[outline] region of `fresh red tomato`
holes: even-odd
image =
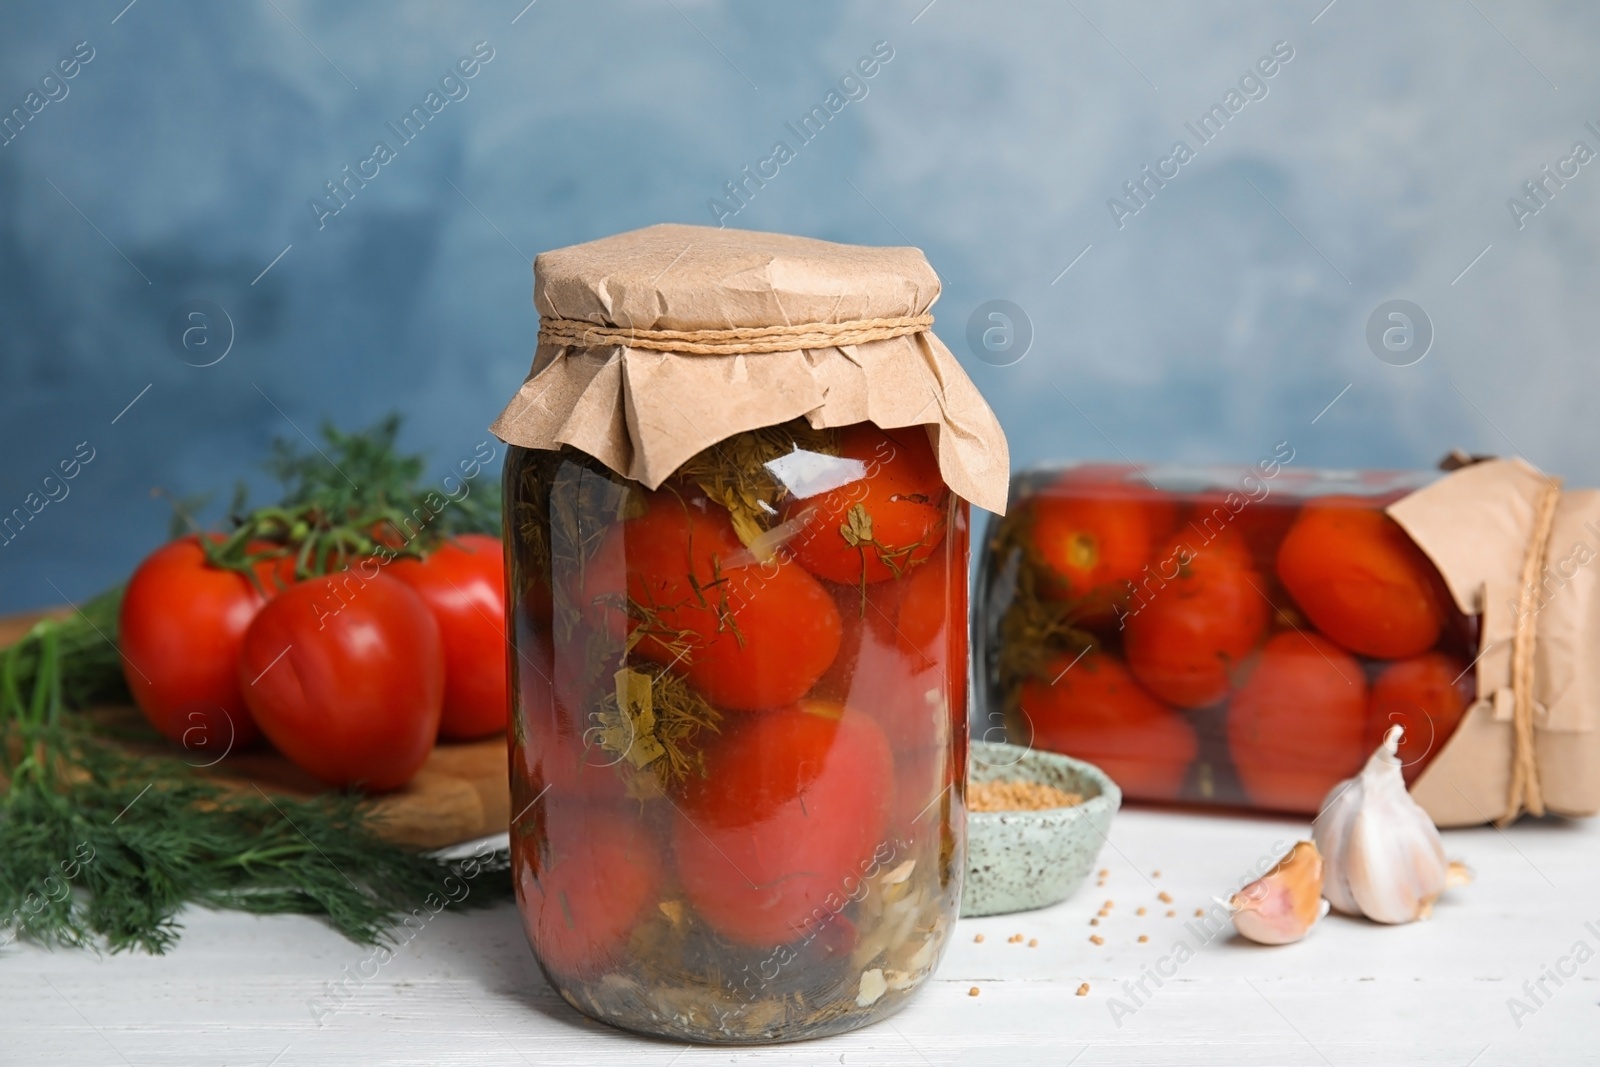
[[[482,534],[464,534],[441,543],[424,560],[400,559],[388,565],[385,572],[412,587],[423,599],[439,624],[445,655],[445,688],[440,737],[469,740],[505,729],[508,707],[506,662],[504,552],[500,539]]]
[[[251,568],[261,589],[269,600],[296,582],[294,554],[280,545],[263,541],[251,541],[246,546],[247,556],[254,557],[255,561]],[[213,538],[220,538],[218,534],[209,534]]]
[[[551,829],[567,831],[546,837],[541,847],[534,847],[534,839],[513,833],[512,841],[519,907],[530,943],[546,970],[566,978],[592,979],[622,964],[628,936],[651,903],[657,900],[663,865],[655,841],[633,820],[619,813],[595,811],[569,821],[551,820]]]
[[[1235,769],[1250,800],[1259,807],[1315,814],[1332,786],[1355,773],[1365,760],[1366,683],[1359,663],[1344,650],[1319,635],[1287,631],[1268,639],[1247,678],[1229,703],[1226,731]]]
[[[1375,658],[1400,659],[1423,653],[1437,641],[1446,616],[1448,597],[1433,565],[1396,522],[1364,498],[1328,496],[1306,504],[1279,547],[1277,571],[1285,588],[1319,630],[1349,650]]]
[[[896,577],[931,556],[944,535],[946,489],[924,430],[920,427],[885,432],[866,422],[843,429],[838,436],[841,457],[862,464],[863,477],[827,492],[791,503],[785,510],[785,520],[799,525],[798,533],[783,546],[808,572],[831,581],[847,584],[875,583]]]
[[[1207,545],[1181,533],[1156,553],[1158,577],[1166,583],[1143,590],[1132,601],[1124,618],[1125,652],[1129,668],[1144,687],[1165,701],[1183,707],[1201,707],[1220,701],[1229,691],[1239,664],[1262,636],[1268,620],[1269,605],[1264,596],[1261,577],[1251,568],[1249,555],[1237,541],[1222,536]]]
[[[1466,663],[1446,654],[1432,652],[1388,665],[1373,683],[1369,704],[1368,727],[1365,748],[1374,750],[1392,725],[1405,727],[1398,753],[1406,781],[1413,781],[1453,734],[1466,709],[1472,704],[1476,687]]]
[[[865,889],[861,878],[871,870],[873,853],[884,841],[894,769],[889,746],[880,729],[862,713],[816,700],[756,714],[736,723],[704,753],[706,774],[689,780],[672,833],[677,872],[687,896],[703,920],[729,940],[764,948],[792,941],[824,925]]]
[[[739,543],[725,511],[701,497],[679,497],[670,491],[654,494],[646,512],[613,528],[584,572],[579,600],[615,635],[627,629],[639,638],[634,651],[650,660],[675,667],[713,704],[731,710],[759,710],[791,703],[807,693],[834,660],[841,642],[841,620],[832,596],[815,578],[790,560],[759,562]],[[625,617],[619,602],[625,589],[633,617]]]
[[[1177,797],[1187,771],[1199,750],[1195,732],[1183,715],[1154,698],[1140,688],[1121,661],[1105,651],[1090,651],[1075,663],[1076,653],[1062,657],[1048,668],[1053,680],[1029,681],[1020,690],[1020,709],[1027,722],[1020,724],[1018,740],[1098,765],[1132,798],[1162,800]]]
[[[262,731],[285,756],[315,777],[336,786],[359,785],[374,792],[397,788],[410,780],[426,759],[437,737],[444,689],[444,654],[438,625],[420,597],[405,584],[376,571],[369,576],[356,570],[310,579],[283,592],[260,611],[246,632],[237,671],[246,702]]]
[[[167,738],[209,758],[252,743],[260,733],[245,703],[238,678],[239,653],[246,628],[269,596],[276,594],[278,565],[266,560],[255,567],[261,589],[240,573],[208,565],[199,537],[190,535],[160,547],[140,564],[128,583],[120,610],[118,643],[123,655],[124,675],[135,701],[152,725]],[[253,552],[269,547],[252,545]],[[218,542],[222,535],[208,534]]]
[[[372,523],[367,529],[368,535],[378,544],[393,549],[399,549],[405,547],[416,533],[409,536],[393,519],[385,519]],[[420,533],[420,529],[415,532]]]
[[[1033,543],[1048,570],[1053,586],[1043,591],[1064,598],[1103,601],[1106,608],[1127,598],[1130,583],[1135,582],[1150,559],[1158,519],[1147,500],[1124,494],[1092,494],[1063,480],[1057,489],[1045,491],[1031,501]]]

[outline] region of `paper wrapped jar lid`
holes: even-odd
[[[541,317],[540,339],[530,374],[490,429],[506,443],[539,450],[571,445],[653,490],[698,451],[743,431],[804,417],[817,429],[870,421],[883,428],[927,426],[945,480],[958,495],[993,512],[1005,510],[1010,458],[999,423],[955,358],[931,330],[931,307],[940,293],[939,280],[919,249],[853,246],[793,236],[667,223],[542,254],[534,262],[534,303]]]

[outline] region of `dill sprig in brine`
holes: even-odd
[[[1002,690],[1012,704],[1022,684],[1031,680],[1051,681],[1049,667],[1063,652],[1077,652],[1097,645],[1096,638],[1082,624],[1103,606],[1083,600],[1051,599],[1041,587],[1041,576],[1048,568],[1034,545],[1032,511],[1025,503],[1000,520],[989,545],[995,567],[1013,577],[1010,602],[1005,606],[1000,622],[996,665]]]
[[[734,530],[744,545],[751,546],[776,522],[780,503],[788,494],[787,488],[767,465],[798,450],[837,456],[838,446],[833,431],[814,429],[802,418],[782,424],[745,431],[699,452],[680,467],[677,474],[698,486],[708,497],[728,510]]]
[[[679,786],[691,775],[705,776],[702,747],[708,739],[705,735],[718,733],[722,714],[684,680],[666,668],[650,666],[641,670],[626,666],[614,672],[615,690],[602,698],[595,716],[600,724],[595,734],[598,746],[639,770],[650,769],[663,789]]]

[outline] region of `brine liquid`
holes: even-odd
[[[934,970],[958,911],[964,850],[963,776],[966,739],[966,504],[917,482],[898,442],[867,426],[850,436],[773,428],[725,443],[651,492],[578,453],[511,449],[506,468],[512,679],[517,702],[511,732],[512,845],[518,900],[532,946],[550,982],[580,1011],[622,1028],[707,1042],[787,1041],[848,1030],[894,1011]],[[885,453],[886,463],[860,454],[866,443]]]
[[[1010,740],[1079,757],[1104,768],[1132,800],[1196,802],[1315,814],[1333,785],[1357,772],[1391,725],[1406,727],[1400,754],[1407,780],[1415,780],[1446,742],[1475,698],[1471,666],[1477,653],[1477,620],[1458,611],[1436,570],[1383,509],[1431,479],[1425,474],[1301,471],[1286,446],[1254,468],[1146,468],[1097,463],[1025,474],[1014,481],[1010,514],[990,526],[981,567],[978,618],[984,728],[1003,727]]]

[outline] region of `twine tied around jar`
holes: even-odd
[[[1511,823],[1524,811],[1536,816],[1545,815],[1533,730],[1534,697],[1535,600],[1538,576],[1544,568],[1557,505],[1561,495],[1561,479],[1548,479],[1536,507],[1534,522],[1523,563],[1515,626],[1512,639],[1513,751],[1510,784],[1505,814],[1496,822],[1502,827]]]
[[[930,313],[909,316],[864,319],[841,322],[686,330],[650,329],[612,326],[574,319],[548,317],[540,320],[539,343],[584,348],[617,346],[692,355],[719,355],[791,352],[806,349],[835,348],[921,333],[929,330],[934,320]]]

